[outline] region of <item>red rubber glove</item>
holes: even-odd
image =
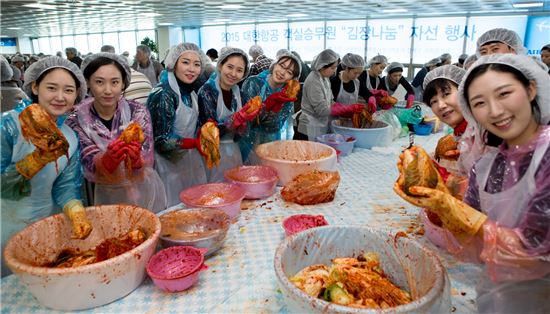
[[[388,92],[384,90],[373,90],[372,89],[371,94],[374,96],[378,98],[380,98],[388,96]]]
[[[250,107],[250,103],[247,103],[244,107],[233,115],[232,119],[231,128],[237,129],[238,128],[246,126],[246,122],[253,120],[259,113],[261,109],[261,107],[254,111],[250,113],[247,113]]]
[[[331,107],[331,115],[336,116],[350,116],[354,114],[355,113],[360,112],[366,107],[362,104],[357,104],[347,105],[339,103],[334,103]]]
[[[377,99],[373,96],[370,96],[368,100],[367,107],[367,108],[370,113],[375,113],[377,109],[376,100]]]
[[[143,160],[141,154],[142,148],[142,144],[137,141],[132,141],[127,145],[128,151],[128,155],[133,169],[138,169],[142,167],[143,165]]]
[[[267,111],[274,112],[276,113],[280,111],[285,103],[289,102],[293,102],[297,100],[296,98],[289,98],[286,94],[285,92],[281,91],[279,92],[275,92],[269,96],[267,98],[264,102]]]
[[[179,146],[184,149],[194,149],[200,147],[198,138],[182,138],[182,139],[178,141]]]
[[[413,106],[415,98],[415,95],[413,94],[409,94],[407,97],[406,109],[407,108],[411,108]]]
[[[118,167],[121,162],[126,159],[128,153],[128,149],[126,144],[120,139],[116,139],[109,144],[106,151],[102,157],[101,161],[104,167],[109,173],[113,173]]]

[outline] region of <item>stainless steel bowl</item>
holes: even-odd
[[[222,247],[230,225],[230,218],[223,210],[215,208],[195,208],[191,209],[171,208],[157,214],[161,222],[161,230],[160,241],[163,247],[178,246],[190,246],[208,249],[205,256],[209,257]]]

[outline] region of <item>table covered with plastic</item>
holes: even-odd
[[[400,138],[392,143],[391,147],[367,149],[356,149],[348,156],[340,158],[338,165],[341,181],[334,200],[329,203],[305,206],[285,202],[281,198],[279,188],[273,196],[266,199],[254,201],[243,201],[240,217],[231,227],[221,250],[206,260],[207,270],[202,272],[198,283],[188,290],[177,293],[167,293],[160,290],[148,278],[131,294],[110,304],[85,311],[95,313],[258,313],[288,313],[287,307],[276,278],[273,265],[275,250],[285,236],[282,224],[284,218],[297,214],[322,214],[331,225],[367,225],[372,227],[389,228],[394,232],[402,231],[415,238],[437,253],[448,272],[451,283],[452,306],[450,312],[464,313],[475,312],[475,283],[481,269],[478,265],[463,263],[431,244],[422,234],[422,226],[418,217],[419,209],[403,201],[393,192],[392,187],[398,175],[395,165],[399,154],[408,143],[408,138]],[[1,313],[42,313],[51,311],[40,305],[13,274],[1,280]],[[423,137],[416,137],[416,143],[433,152],[441,133]]]

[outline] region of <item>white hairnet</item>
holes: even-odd
[[[427,85],[435,79],[444,78],[454,82],[458,86],[461,82],[466,72],[465,70],[456,66],[452,65],[446,65],[435,68],[436,69],[429,71],[426,75],[424,79],[423,85],[423,89],[426,90]]]
[[[188,52],[195,52],[199,57],[201,64],[201,75],[204,70],[208,60],[206,55],[196,44],[192,43],[181,43],[177,45],[172,47],[171,47],[169,52],[165,60],[165,66],[168,71],[173,72],[176,64],[179,58],[183,53]]]
[[[312,70],[316,71],[320,71],[324,66],[331,64],[338,61],[339,57],[337,53],[330,49],[325,49],[327,50],[324,50],[316,56],[314,58],[311,65]]]
[[[529,57],[524,55],[506,54],[495,54],[480,57],[467,72],[462,81],[459,87],[459,101],[463,116],[469,124],[477,126],[481,136],[485,132],[474,118],[465,96],[465,82],[472,71],[476,68],[482,65],[491,63],[508,65],[518,70],[529,80],[533,80],[536,82],[537,92],[536,101],[539,107],[541,116],[541,123],[547,125],[550,121],[550,94],[547,87],[550,86],[550,75],[540,67],[540,65]]]
[[[25,62],[25,58],[21,55],[15,55],[11,58],[11,62],[12,64],[16,62]]]
[[[300,75],[302,68],[300,59],[294,55],[294,54],[287,50],[281,52],[279,56],[272,62],[269,69],[270,73],[273,73],[273,69],[276,63],[277,65],[281,60],[282,59],[286,57],[291,59],[295,61],[298,68],[298,70],[296,74],[293,78],[293,79],[297,79]]]
[[[383,55],[377,55],[370,59],[367,64],[367,68],[369,68],[377,64],[386,64],[388,63],[388,59]]]
[[[258,45],[254,45],[249,48],[249,55],[254,58],[258,57],[259,55],[263,54],[263,49]]]
[[[503,28],[496,28],[490,30],[486,32],[478,38],[477,43],[477,48],[476,52],[479,56],[480,47],[490,42],[500,42],[505,44],[509,46],[515,50],[516,54],[524,55],[527,54],[527,49],[523,45],[522,41],[519,35],[515,31]]]
[[[1,80],[1,82],[9,81],[12,79],[13,75],[13,71],[7,60],[2,56],[0,55]]]
[[[87,92],[87,88],[86,81],[81,71],[76,64],[66,59],[55,56],[52,56],[43,58],[29,66],[29,67],[24,74],[25,81],[22,90],[32,99],[32,83],[42,76],[43,73],[53,68],[62,68],[72,73],[77,79],[80,85],[79,90],[79,96],[77,96],[75,103],[77,103],[85,97]]]
[[[118,55],[114,53],[104,52],[93,54],[87,57],[82,61],[81,68],[82,72],[84,73],[87,66],[93,61],[100,57],[108,58],[116,62],[123,67],[125,73],[126,79],[125,77],[124,83],[125,89],[129,86],[131,78],[131,74],[129,65],[126,58],[122,56]]]
[[[442,61],[440,57],[436,57],[438,58],[434,58],[429,61],[423,65],[426,67],[428,67],[435,66],[442,63]]]
[[[404,67],[403,64],[402,64],[398,62],[392,62],[387,66],[386,70],[388,74],[392,74],[394,72],[403,72]]]
[[[348,53],[342,57],[341,64],[347,68],[363,68],[365,65],[364,58],[356,54]]]
[[[250,69],[248,56],[246,54],[242,49],[230,47],[223,47],[227,49],[225,49],[221,48],[217,63],[217,67],[220,69],[226,59],[231,56],[234,55],[242,56],[244,60],[245,64],[245,70],[244,75],[242,79],[245,79],[248,75]]]
[[[276,53],[276,58],[277,58],[281,55],[285,53],[290,52],[289,50],[285,49],[279,49]]]
[[[445,53],[443,54],[439,57],[443,63],[444,62],[447,60],[451,60],[452,58],[452,57],[449,53]]]
[[[459,62],[464,63],[467,58],[468,58],[468,54],[461,54],[458,58]]]

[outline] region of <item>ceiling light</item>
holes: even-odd
[[[56,9],[56,6],[54,5],[45,4],[41,3],[31,3],[33,4],[28,4],[22,5],[25,7],[41,9]]]
[[[19,30],[22,28],[18,27],[9,27],[6,29],[13,30]]]
[[[219,8],[224,9],[239,9],[243,7],[242,5],[236,4],[226,4],[228,5],[223,5]]]
[[[384,13],[402,13],[409,12],[405,9],[386,9],[381,11]]]
[[[527,3],[515,3],[511,5],[515,8],[528,8],[537,7],[541,7],[543,6],[543,2],[531,2]]]
[[[293,14],[285,15],[288,17],[304,17],[308,16],[307,14],[297,13],[298,14]]]
[[[172,23],[159,23],[156,25],[161,26],[170,26],[174,24]]]
[[[155,17],[163,15],[161,14],[152,12],[149,12],[141,14],[146,17]]]
[[[227,22],[231,20],[229,19],[218,19],[214,20],[214,22]]]

